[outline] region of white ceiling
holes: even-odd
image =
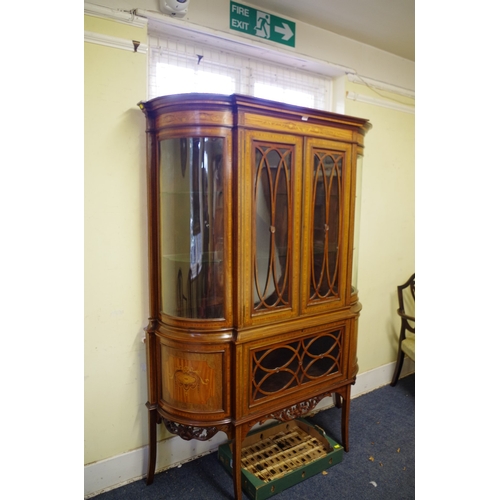
[[[410,60],[415,61],[415,0],[249,0],[250,4],[268,11],[307,23],[372,46]]]

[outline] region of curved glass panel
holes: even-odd
[[[357,289],[358,273],[359,245],[360,223],[361,202],[362,190],[362,178],[363,168],[362,170],[363,157],[360,155],[357,156],[356,179],[355,211],[354,226],[353,257],[352,272],[352,284],[353,290]]]
[[[311,300],[338,296],[339,285],[338,281],[339,267],[339,250],[341,241],[341,232],[340,223],[342,215],[342,177],[343,155],[325,151],[315,151],[314,157],[313,200],[313,223],[311,249],[311,277],[310,296]]]
[[[189,137],[162,140],[159,146],[160,163],[159,176],[160,193],[161,271],[161,282],[162,312],[171,316],[186,318],[222,318],[224,313],[224,276],[223,272],[224,246],[223,158],[224,148],[224,139],[216,137]]]
[[[257,144],[255,151],[255,168],[254,199],[255,215],[254,280],[254,310],[268,310],[272,308],[289,305],[289,285],[288,276],[289,272],[291,243],[289,239],[291,233],[289,227],[291,220],[291,171],[292,149],[288,147],[280,147],[263,144]]]

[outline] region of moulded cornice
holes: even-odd
[[[386,91],[407,97],[415,99],[415,93],[414,91],[376,80],[370,78],[362,77],[355,73],[351,73],[346,76],[348,76],[348,80],[354,83],[359,84],[365,85],[369,87],[373,87],[375,89]]]
[[[365,103],[387,108],[412,114],[415,114],[415,107],[413,106],[388,100],[380,99],[365,95],[349,91],[346,96],[348,99]]]
[[[120,22],[137,27],[144,27],[147,23],[147,19],[140,17],[129,11],[127,11],[105,7],[86,2],[84,4],[84,13],[91,16],[108,19],[111,19],[115,21]]]
[[[86,42],[93,43],[110,47],[115,48],[127,50],[144,54],[147,53],[147,44],[140,42],[127,39],[120,38],[99,33],[88,31],[84,31],[84,41]]]

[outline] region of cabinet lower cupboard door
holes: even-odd
[[[218,345],[213,345],[203,348],[194,346],[187,348],[180,343],[176,343],[160,338],[160,347],[161,381],[160,405],[180,418],[189,418],[199,420],[200,414],[204,414],[207,421],[227,418],[229,414],[229,395],[223,389],[229,382],[230,373],[227,369],[229,353],[229,348],[222,342]]]
[[[222,430],[232,442],[234,497],[241,500],[241,444],[252,426],[268,419],[289,420],[308,414],[325,396],[342,398],[340,425],[344,450],[348,450],[350,389],[357,376],[357,325],[361,307],[352,282],[357,159],[363,154],[364,135],[370,126],[367,120],[240,95],[183,94],[163,96],[138,104],[146,115],[148,208],[149,323],[146,329],[148,380],[149,448],[148,485],[155,479],[158,424],[164,424],[167,430],[183,439],[208,440]]]
[[[344,376],[342,349],[345,327],[339,326],[323,332],[305,334],[301,333],[299,337],[294,336],[293,340],[281,341],[277,339],[272,344],[251,348],[249,352],[250,375],[246,378],[251,381],[249,407],[259,403],[271,402],[275,403],[276,397],[285,396],[293,392],[305,391],[306,396],[309,387],[326,381],[329,383]]]

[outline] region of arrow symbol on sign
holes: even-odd
[[[288,41],[293,35],[293,31],[291,29],[289,25],[283,22],[282,25],[284,27],[275,26],[275,31],[282,34],[283,35],[283,39],[284,41]]]

